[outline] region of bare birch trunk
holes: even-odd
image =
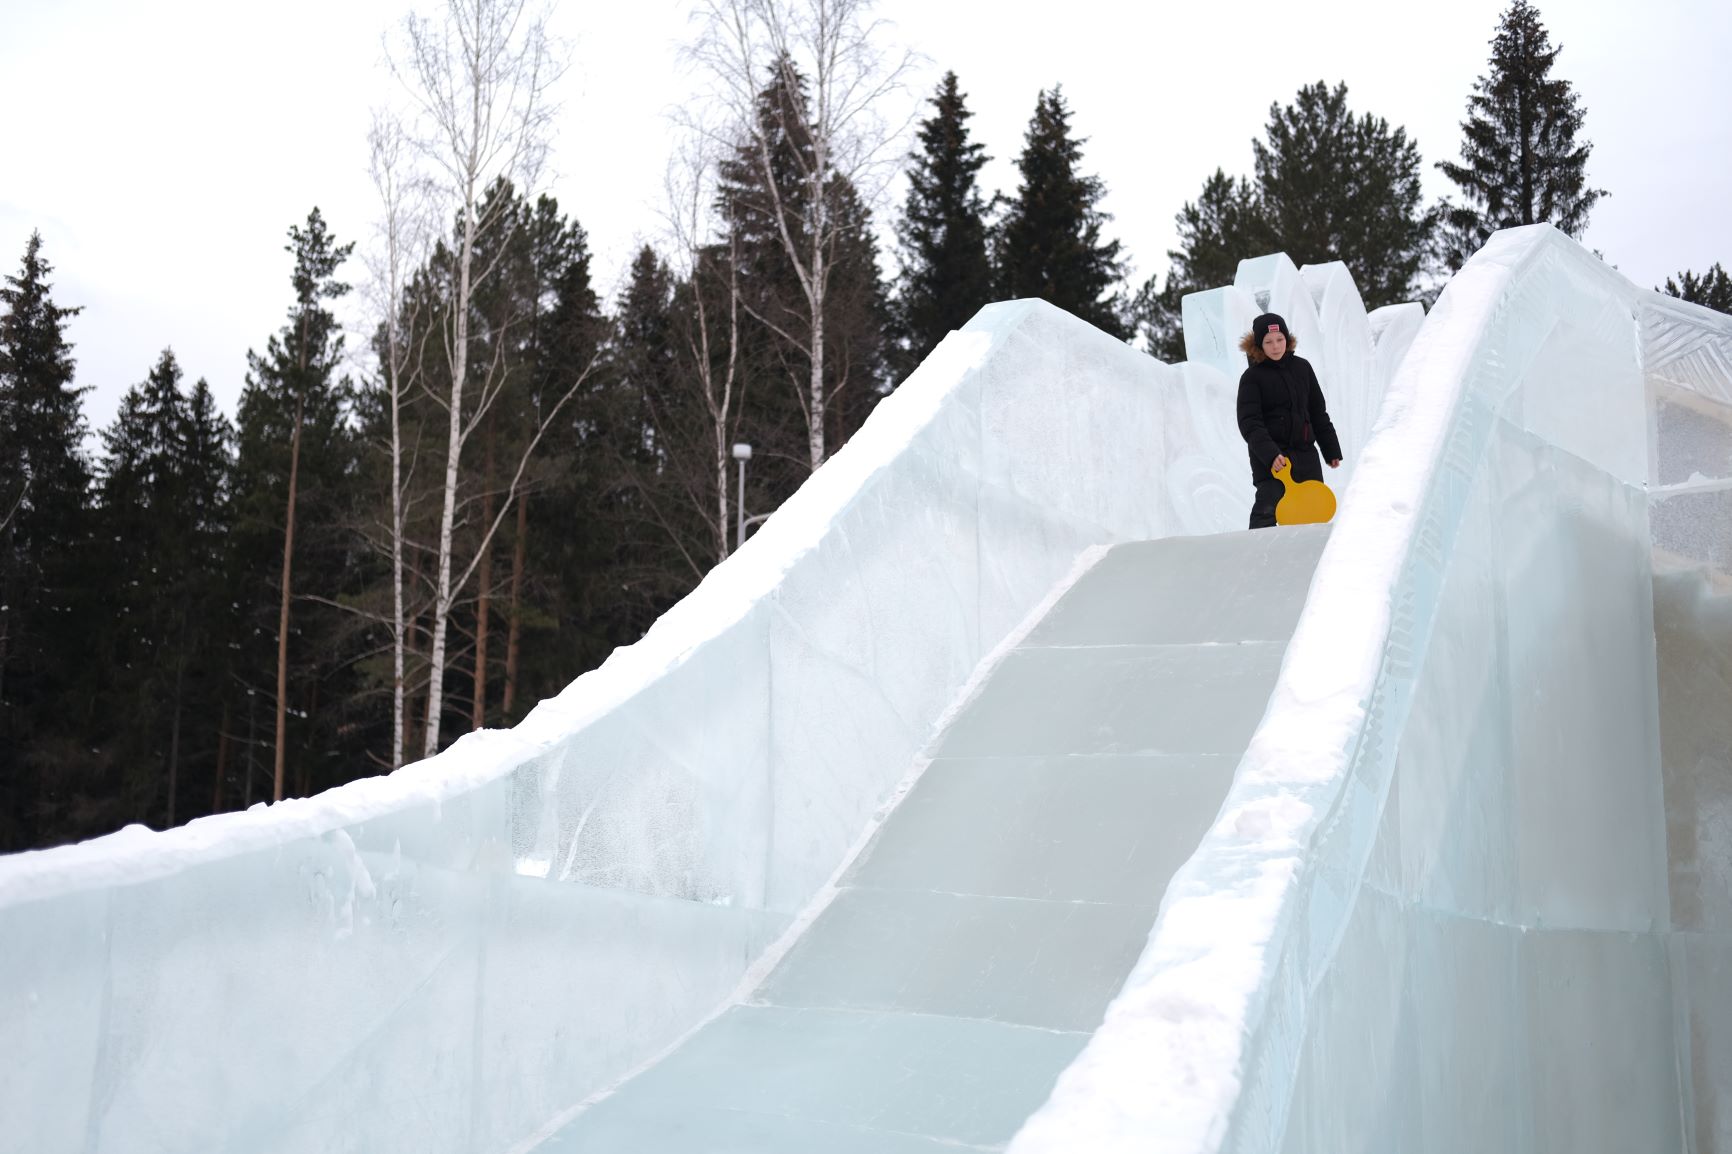
[[[815,244],[813,256],[813,290],[811,296],[811,356],[809,394],[809,450],[811,467],[815,472],[825,459],[826,447],[824,422],[825,404],[825,288],[824,279],[827,274],[823,264],[823,254]]]
[[[467,191],[464,207],[464,234],[460,245],[458,294],[454,304],[454,334],[451,360],[452,378],[449,400],[448,445],[439,536],[437,587],[435,594],[433,632],[429,664],[428,700],[424,735],[423,758],[437,754],[439,743],[448,619],[454,596],[452,585],[452,543],[459,470],[463,440],[462,399],[467,369],[469,316],[475,223],[475,191],[472,184]]]
[[[391,373],[391,391],[392,551],[393,635],[393,742],[391,764],[393,771],[403,764],[405,748],[405,621],[403,577],[403,558],[404,518],[402,505],[400,399],[397,371]],[[390,343],[394,359],[396,342],[393,336]],[[390,326],[395,333],[395,319]]]
[[[384,286],[383,312],[386,341],[385,379],[390,392],[390,427],[391,511],[390,538],[392,598],[392,742],[390,765],[393,770],[403,765],[405,753],[405,671],[404,540],[406,530],[403,491],[402,403],[405,387],[406,352],[403,346],[403,272],[414,251],[419,251],[425,228],[424,182],[413,173],[404,173],[401,154],[406,142],[400,122],[393,116],[376,112],[370,135],[371,175],[383,209],[384,265],[375,271]]]

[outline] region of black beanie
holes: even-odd
[[[1277,314],[1271,313],[1266,313],[1257,317],[1252,326],[1252,332],[1256,346],[1260,348],[1262,342],[1271,330],[1277,329],[1291,342],[1291,333],[1283,318]]]

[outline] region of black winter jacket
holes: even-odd
[[[1266,359],[1247,368],[1240,378],[1237,400],[1237,418],[1240,431],[1248,445],[1252,459],[1267,472],[1278,455],[1292,456],[1295,451],[1304,452],[1315,442],[1325,460],[1339,460],[1342,454],[1338,436],[1328,414],[1323,394],[1310,363],[1290,351],[1279,360]]]

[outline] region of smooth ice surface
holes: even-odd
[[[957,1017],[760,1006],[735,1006],[661,1063],[579,1116],[578,1121],[536,1148],[542,1154],[749,1150],[765,1154],[797,1154],[831,1148],[871,1150],[986,1148],[1001,1146],[1081,1045],[1084,1035]],[[740,1135],[749,1119],[750,1146]]]
[[[1662,770],[1662,695],[1657,667],[1649,484],[1682,468],[1716,467],[1721,424],[1683,426],[1661,401],[1716,418],[1731,389],[1722,320],[1658,303],[1551,228],[1500,232],[1450,284],[1407,354],[1341,509],[1277,683],[1216,823],[1168,888],[1147,950],[1085,1050],[1009,1148],[1015,1154],[1051,1151],[1600,1151],[1720,1149],[1728,1036],[1723,993],[1708,992],[1729,967],[1712,935],[1672,929],[1681,861],[1679,836],[1718,829],[1713,802],[1683,794],[1722,775],[1685,751],[1713,730],[1699,717],[1665,733],[1684,765]],[[1659,662],[1688,665],[1683,682],[1725,704],[1713,663],[1661,646]],[[1242,265],[1238,285],[1277,296],[1292,279],[1277,261]],[[1705,530],[1712,512],[1680,514]],[[1655,491],[1653,524],[1671,496]]]
[[[925,886],[939,892],[1152,907],[1146,879],[1170,875],[1192,851],[1199,833],[1187,823],[1224,797],[1237,759],[1231,755],[1081,755],[936,758],[922,773],[918,785],[899,806],[895,822],[883,828],[845,878],[845,884],[860,888],[914,889]]]
[[[769,976],[745,1001],[701,1028],[660,1062],[580,1113],[539,1149],[660,1154],[752,1148],[769,1152],[854,1147],[895,1150],[918,1140],[1000,1149],[1080,1049],[1144,947],[1166,880],[1195,847],[1230,785],[1230,768],[1264,703],[1328,530],[1309,528],[1122,545],[1106,552],[996,664],[932,745],[936,754]],[[1189,640],[1123,645],[1099,628],[1108,618],[1134,623],[1139,636]],[[1168,594],[1189,581],[1215,590],[1200,622],[1197,604]]]

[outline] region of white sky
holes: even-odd
[[[170,344],[190,377],[206,377],[231,414],[243,382],[246,354],[280,326],[289,295],[286,229],[319,204],[339,239],[367,241],[375,213],[365,169],[369,107],[388,93],[380,35],[408,9],[410,0],[252,0],[0,0],[0,107],[8,110],[0,155],[0,268],[14,274],[31,228],[42,230],[60,304],[85,306],[70,328],[93,429],[109,423],[122,394]],[[985,173],[986,189],[1014,189],[1013,161],[1039,89],[1062,82],[1085,146],[1085,166],[1105,180],[1113,226],[1140,278],[1165,269],[1175,213],[1216,166],[1246,174],[1268,107],[1314,79],[1348,83],[1350,106],[1406,127],[1423,152],[1428,199],[1448,190],[1431,162],[1455,157],[1466,99],[1505,0],[1409,5],[1373,0],[1162,4],[1080,0],[881,0],[895,37],[927,58],[908,101],[924,99],[946,67],[958,72],[992,161]],[[1725,0],[1540,0],[1540,9],[1587,109],[1591,180],[1614,194],[1595,211],[1585,240],[1641,285],[1732,257],[1732,8]],[[677,63],[687,6],[664,0],[627,4],[565,0],[555,22],[575,51],[563,89],[552,191],[591,234],[598,289],[611,297],[637,244],[659,235],[657,209],[671,138],[667,115],[691,87]],[[358,259],[344,270],[357,283],[366,275]]]

